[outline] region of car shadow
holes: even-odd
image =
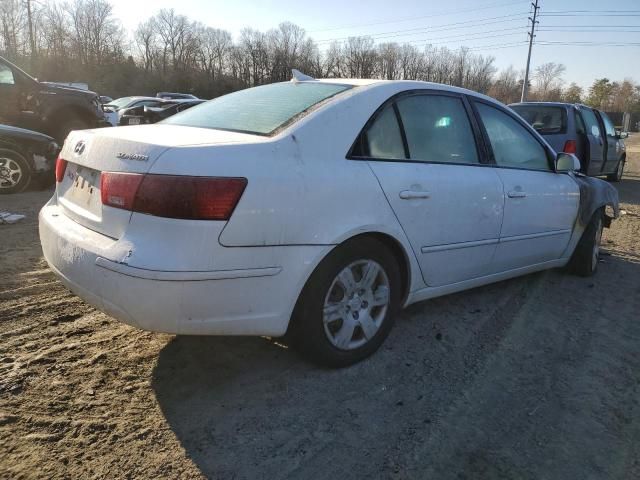
[[[530,411],[532,399],[540,395],[540,387],[548,388],[549,371],[562,365],[568,343],[580,331],[586,331],[581,322],[598,323],[605,317],[592,314],[602,308],[594,291],[611,290],[610,303],[630,293],[613,286],[620,276],[637,275],[640,262],[610,250],[598,275],[587,279],[555,271],[542,272],[415,304],[401,312],[396,326],[378,352],[365,361],[342,370],[322,369],[308,363],[276,339],[251,337],[174,337],[161,351],[152,375],[152,386],[162,413],[187,455],[207,478],[358,478],[394,475],[391,460],[409,447],[418,452],[429,438],[436,442],[453,442],[449,451],[466,451],[464,432],[491,430],[505,411]],[[484,399],[462,417],[447,414],[452,404],[467,396],[470,385],[506,381],[505,388],[479,389],[487,394],[505,397]],[[491,448],[508,452],[509,462],[517,463],[529,454],[509,445],[519,444],[515,427],[497,436]],[[492,358],[502,358],[502,345],[512,345],[513,361],[492,380],[475,377]],[[441,472],[454,467],[446,464],[449,453],[443,452]],[[447,422],[461,434],[447,438]],[[589,354],[577,343],[575,356]],[[474,448],[487,447],[484,440],[477,440]],[[527,423],[529,416],[508,420]],[[555,393],[571,398],[570,390]],[[562,372],[572,379],[575,371]],[[434,434],[435,424],[444,431]]]

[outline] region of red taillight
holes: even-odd
[[[57,157],[55,168],[56,182],[60,183],[63,179],[66,171],[67,165],[68,162],[64,159],[60,157]]]
[[[149,175],[103,172],[101,179],[101,198],[104,205],[162,217],[201,220],[228,220],[233,212],[248,182],[245,178],[199,177],[163,175]]]
[[[575,154],[577,151],[576,145],[576,141],[574,140],[567,140],[564,145],[563,150],[564,153],[570,153]]]
[[[117,208],[128,210],[133,210],[136,193],[145,175],[130,173],[117,173],[103,172],[101,175],[101,196],[102,204]]]

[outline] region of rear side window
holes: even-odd
[[[0,63],[0,85],[13,85],[16,83],[15,82],[12,70],[7,66],[3,64]]]
[[[584,121],[581,114],[578,110],[574,110],[575,119],[576,127],[576,132],[583,135],[586,134],[586,127],[584,123]]]
[[[361,156],[379,159],[406,159],[402,135],[395,111],[393,105],[389,104],[377,115],[371,124],[361,137],[353,152],[354,156]]]
[[[599,123],[597,119],[593,110],[586,108],[581,108],[580,111],[584,121],[586,125],[586,129],[587,133],[596,137],[600,137],[601,135]]]
[[[316,82],[283,82],[243,90],[219,97],[175,115],[161,123],[216,129],[242,132],[263,135],[269,135],[279,128],[289,123],[311,107],[329,98],[350,88],[350,86]]]
[[[525,105],[515,105],[512,108],[541,134],[562,134],[566,133],[567,127],[567,116],[566,109],[561,107],[551,106]]]
[[[456,97],[435,95],[414,95],[398,99],[397,104],[404,129],[409,150],[410,159],[418,161],[453,163],[479,163],[473,132],[462,100]]]
[[[498,166],[539,170],[550,170],[549,164],[545,150],[529,131],[509,115],[495,108],[482,103],[477,103],[477,108],[486,131],[493,151],[495,161]]]

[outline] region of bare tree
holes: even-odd
[[[536,86],[534,94],[540,100],[549,100],[560,95],[560,91],[563,81],[562,76],[567,68],[562,64],[557,64],[553,62],[548,62],[537,67],[534,74],[535,86]]]

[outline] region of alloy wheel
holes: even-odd
[[[4,157],[0,157],[0,188],[11,188],[17,186],[24,174],[20,165],[13,159]]]
[[[350,264],[338,273],[332,282],[324,301],[323,312],[323,321],[325,334],[332,345],[340,350],[352,350],[362,346],[372,339],[380,328],[383,322],[391,301],[389,279],[381,265],[372,260],[359,260]]]

